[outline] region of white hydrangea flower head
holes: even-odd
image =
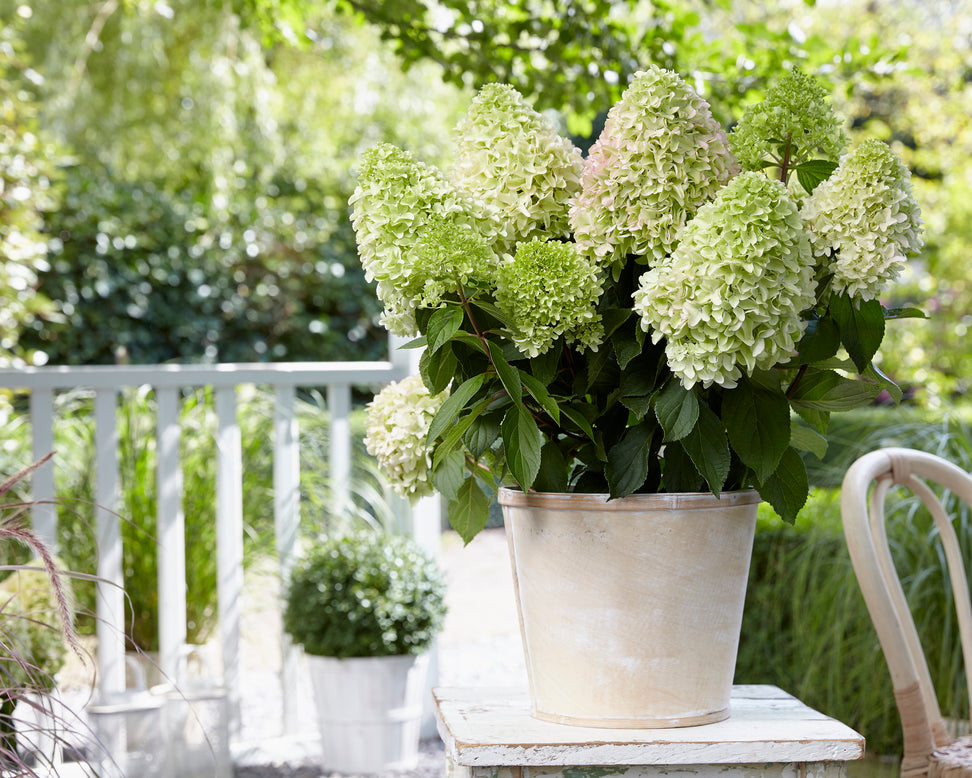
[[[868,139],[843,158],[831,177],[817,186],[804,205],[802,213],[809,230],[814,252],[825,268],[833,271],[833,289],[864,300],[876,299],[902,270],[907,256],[918,252],[923,244],[921,210],[912,193],[909,171],[888,145],[876,139]]]
[[[663,259],[675,248],[677,231],[738,172],[738,165],[728,148],[726,134],[712,116],[709,104],[676,74],[655,66],[637,74],[618,102],[610,109],[604,129],[587,158],[581,182],[581,191],[573,203],[570,216],[576,242],[602,267],[612,266],[616,278],[631,253],[642,263],[652,264]]]
[[[715,384],[728,388],[735,386],[743,368],[749,373],[758,368],[768,368],[791,357],[804,326],[800,313],[814,303],[813,257],[798,209],[783,184],[758,173],[746,172],[733,179],[712,203],[705,204],[679,234],[679,244],[671,256],[643,274],[635,296],[635,309],[642,319],[641,325],[656,343],[665,337],[667,363],[687,389],[699,382],[706,387]]]
[[[447,180],[440,171],[413,158],[409,153],[390,144],[382,143],[363,154],[358,185],[349,202],[353,207],[352,220],[361,261],[368,281],[377,280],[377,293],[384,306],[382,322],[390,332],[407,336],[415,334],[414,311],[419,304],[437,305],[436,296],[455,289],[455,280],[468,274],[468,264],[453,268],[448,262],[463,256],[455,238],[462,234],[469,247],[475,244],[475,261],[481,263],[487,273],[499,261],[488,247],[495,238],[498,227],[482,204]],[[440,239],[447,244],[445,248],[435,245]]]
[[[567,139],[560,136],[552,122],[529,105],[514,87],[504,84],[491,84],[483,87],[473,100],[470,109],[456,127],[456,158],[452,171],[452,179],[493,210],[504,229],[502,249],[510,250],[516,242],[539,236],[554,238],[566,237],[569,231],[568,216],[569,200],[579,189],[583,163],[580,151]]]
[[[409,376],[401,381],[389,383],[368,405],[365,444],[368,452],[376,458],[380,467],[393,487],[401,496],[413,499],[432,494],[433,490],[430,480],[431,454],[426,442],[432,420],[447,396],[446,392],[432,396],[419,376]]]
[[[767,90],[764,100],[748,107],[738,123],[729,135],[729,145],[744,170],[761,170],[776,163],[774,157],[779,151],[779,146],[789,138],[791,142],[791,162],[820,158],[837,161],[849,142],[841,126],[841,122],[826,99],[827,91],[813,78],[796,67],[784,75]]]
[[[603,336],[603,328],[595,307],[602,290],[600,276],[596,269],[573,243],[534,239],[519,245],[514,257],[508,257],[500,265],[497,277],[496,304],[510,316],[514,329],[513,341],[521,351],[532,358],[546,352],[561,335],[569,342],[577,342],[586,347],[597,348]]]

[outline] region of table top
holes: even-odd
[[[439,732],[454,763],[465,766],[589,765],[680,765],[784,763],[846,761],[864,757],[864,738],[849,727],[814,710],[777,687],[765,685],[733,686],[729,719],[701,726],[660,729],[610,729],[561,725],[532,718],[528,693],[526,689],[433,688]]]

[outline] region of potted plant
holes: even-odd
[[[792,522],[809,494],[802,451],[823,455],[829,414],[871,403],[883,391],[899,402],[902,392],[873,362],[889,319],[921,313],[883,307],[879,296],[921,244],[921,221],[906,169],[887,144],[869,139],[852,150],[821,86],[799,70],[787,71],[726,135],[701,97],[675,73],[651,66],[633,78],[586,159],[508,85],[485,86],[456,130],[455,163],[450,176],[385,143],[365,153],[351,204],[361,260],[384,305],[384,325],[423,348],[420,379],[389,387],[371,405],[367,444],[404,494],[417,496],[435,489],[448,498],[450,523],[467,542],[485,525],[490,495],[497,492],[507,521],[535,714],[557,721],[615,726],[674,726],[726,717],[757,504],[762,499]]]
[[[359,532],[336,538],[325,538],[308,549],[290,574],[285,598],[284,629],[306,653],[317,707],[325,763],[329,769],[350,773],[368,773],[411,768],[416,765],[428,658],[425,653],[445,619],[444,583],[435,564],[414,541],[403,536],[372,532]]]

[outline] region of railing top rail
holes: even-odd
[[[0,387],[12,389],[69,389],[83,386],[98,389],[148,385],[155,387],[211,386],[224,387],[247,383],[298,386],[320,386],[330,384],[354,385],[386,382],[407,376],[407,365],[383,361],[356,362],[233,363],[193,364],[59,366],[9,368],[0,369]]]

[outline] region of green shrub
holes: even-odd
[[[323,540],[313,545],[293,570],[287,587],[284,628],[308,654],[341,658],[418,654],[429,646],[440,628],[445,614],[444,596],[445,584],[435,564],[415,542],[403,536],[371,532],[360,532],[342,537]]]

